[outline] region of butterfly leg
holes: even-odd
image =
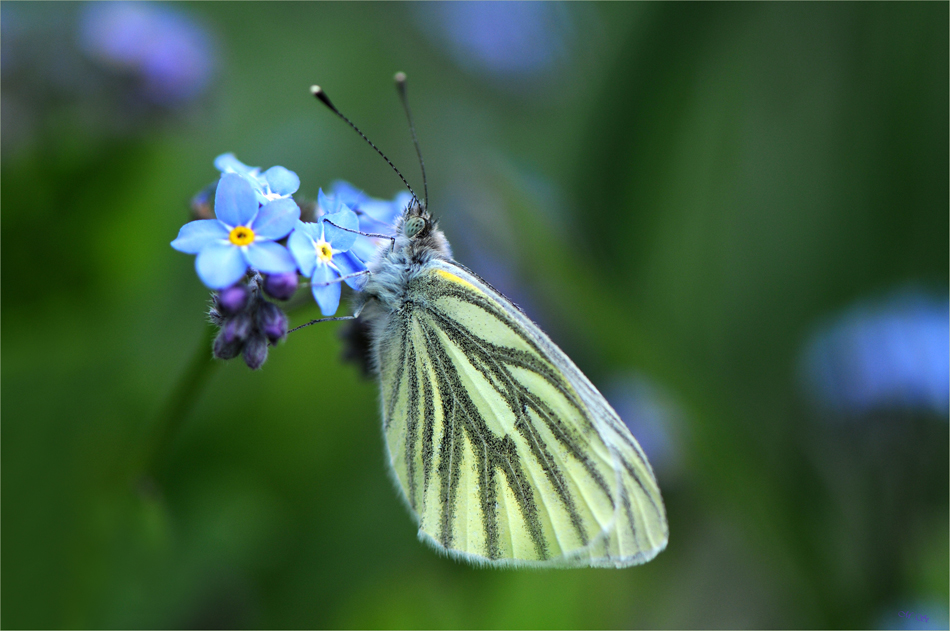
[[[353,320],[358,318],[364,307],[367,303],[363,302],[357,309],[353,315],[328,317],[317,319],[296,327],[288,331],[288,334],[295,331],[311,325],[324,322],[337,321]]]

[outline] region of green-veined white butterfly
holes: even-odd
[[[639,445],[613,409],[573,362],[515,305],[478,276],[452,259],[448,242],[416,194],[397,222],[395,235],[369,264],[369,277],[358,298],[357,316],[370,330],[372,364],[380,384],[384,435],[394,479],[419,527],[419,538],[450,556],[478,564],[496,566],[624,567],[649,561],[665,548],[669,535],[664,506],[652,469]],[[319,87],[312,87],[313,94],[364,137],[333,105]],[[398,74],[396,83],[404,90],[405,75]]]

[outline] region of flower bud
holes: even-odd
[[[266,359],[268,352],[268,346],[266,338],[259,335],[255,335],[247,340],[243,350],[243,358],[248,367],[254,370],[259,369]]]
[[[252,321],[249,315],[245,313],[239,313],[226,321],[221,331],[221,335],[226,343],[230,344],[244,341],[250,333],[252,328]]]
[[[248,301],[249,293],[245,285],[241,284],[237,284],[217,292],[217,303],[223,313],[228,315],[235,314],[243,310],[246,306]]]
[[[264,292],[268,295],[279,300],[286,300],[293,296],[298,284],[297,272],[287,272],[285,273],[269,274],[265,276],[263,287]]]
[[[258,325],[260,330],[267,338],[271,344],[275,344],[286,336],[288,328],[288,319],[281,309],[274,304],[266,301],[262,301],[259,308],[258,315]]]
[[[217,180],[203,189],[191,199],[190,206],[193,219],[197,220],[202,219],[214,219],[213,203],[217,185]]]
[[[224,360],[230,360],[237,356],[241,351],[244,345],[243,340],[232,341],[228,341],[223,330],[222,330],[215,339],[213,345],[213,353],[214,357]]]

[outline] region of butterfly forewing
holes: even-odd
[[[436,260],[410,282],[403,308],[391,314],[376,337],[377,362],[380,369],[384,431],[393,469],[408,504],[418,519],[421,537],[450,553],[476,562],[500,564],[624,566],[648,561],[666,546],[667,526],[662,502],[652,471],[635,440],[612,409],[572,362],[514,305],[474,274],[452,262]]]

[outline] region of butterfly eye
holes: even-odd
[[[426,220],[421,217],[415,216],[417,217],[410,217],[405,224],[404,233],[407,237],[412,238],[421,232],[426,226]]]

